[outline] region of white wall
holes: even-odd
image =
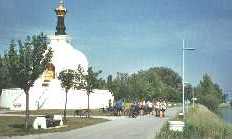
[[[61,88],[50,88],[44,92],[41,90],[35,90],[39,88],[32,88],[30,91],[29,102],[29,106],[30,110],[45,109],[64,109],[65,101],[65,93],[63,89]],[[1,98],[0,107],[4,107],[9,108],[12,110],[25,110],[25,94],[23,90],[17,89],[5,89],[2,93]],[[67,109],[87,109],[88,99],[87,95],[85,90],[71,90],[68,92],[68,96]],[[104,107],[108,107],[110,98],[112,103],[113,101],[113,97],[111,93],[107,90],[97,90],[97,89],[93,91],[95,92],[90,94],[90,108],[92,109],[96,109]]]
[[[2,93],[0,97],[0,107],[7,108],[12,108],[16,100],[24,95],[24,91],[18,88],[13,88],[11,89],[2,89]]]

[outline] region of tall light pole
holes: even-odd
[[[184,73],[185,69],[184,65],[185,61],[184,57],[185,55],[185,50],[187,50],[192,51],[196,49],[194,48],[185,48],[185,40],[183,40],[182,55],[182,112],[184,117],[185,111],[185,74],[184,76],[185,71]]]

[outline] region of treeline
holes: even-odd
[[[150,100],[158,98],[163,97],[172,102],[182,102],[182,78],[176,72],[169,68],[161,67],[154,67],[156,68],[151,68],[147,70],[141,71],[130,75],[126,73],[118,73],[114,79],[111,74],[108,77],[106,83],[107,88],[113,92],[116,99],[123,98],[130,101],[133,100]],[[207,106],[210,110],[215,111],[218,105],[225,100],[223,93],[223,91],[217,83],[214,83],[210,76],[208,74],[204,74],[202,79],[198,85],[194,87],[190,84],[185,84],[185,99],[192,102],[193,97],[197,98],[196,102]]]
[[[174,102],[182,102],[182,79],[178,73],[169,68],[163,67],[155,67],[147,70],[142,70],[136,73],[130,75],[127,73],[117,73],[115,76],[109,75],[106,80],[100,78],[97,83],[98,88],[103,89],[108,89],[113,93],[116,100],[120,99],[124,99],[128,101],[141,100],[150,100],[155,99],[161,97],[165,98],[169,101]],[[218,105],[224,101],[223,91],[218,84],[213,82],[211,78],[208,74],[204,74],[202,79],[198,85],[194,87],[190,84],[185,84],[185,99],[191,101],[192,101],[193,97],[197,98],[196,102],[207,106],[210,110],[215,111]]]
[[[155,98],[162,97],[164,97],[170,101],[172,101],[177,102],[181,100],[181,93],[179,89],[178,91],[178,84],[181,84],[181,78],[177,73],[172,70],[168,68],[162,67],[158,67],[154,68],[151,68],[147,70],[142,71],[142,70],[136,73],[130,75],[126,73],[117,73],[116,77],[114,79],[111,74],[108,76],[107,81],[107,88],[113,92],[116,99],[124,98],[125,99],[130,101],[137,100],[151,100]]]

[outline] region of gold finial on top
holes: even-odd
[[[62,0],[60,0],[60,1],[57,6],[55,10],[57,17],[57,23],[55,35],[66,35],[65,29],[66,31],[65,23],[64,18],[65,20],[65,16],[67,12],[67,11],[64,5],[64,1]]]
[[[56,9],[55,9],[57,16],[65,16],[67,11],[65,7],[64,6],[64,2],[65,1],[61,0],[60,1]]]

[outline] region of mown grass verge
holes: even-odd
[[[60,128],[46,129],[34,130],[31,125],[29,129],[30,130],[25,130],[24,121],[26,120],[22,117],[16,117],[6,116],[8,117],[1,116],[0,119],[0,136],[11,136],[18,135],[20,136],[30,134],[37,134],[44,133],[59,132],[68,131],[74,129],[81,128],[86,126],[93,125],[99,123],[109,121],[105,119],[95,118],[69,118],[67,119],[67,123],[64,125],[68,125],[67,126]],[[32,116],[30,119],[31,123],[30,121],[31,124],[34,118]]]
[[[195,108],[191,108],[187,114],[184,120],[185,121],[185,125],[184,132],[177,132],[171,131],[168,129],[168,125],[167,122],[156,137],[158,139],[231,139],[232,137],[232,125],[230,124],[225,123],[223,119],[221,119],[214,113],[208,110],[205,106],[199,105],[198,104]]]

